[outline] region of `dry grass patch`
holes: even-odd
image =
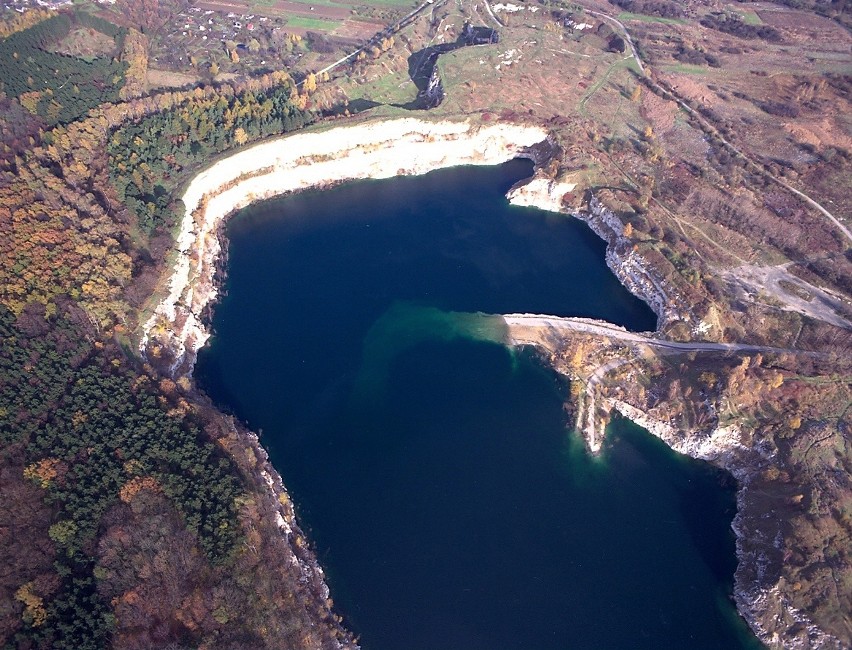
[[[147,73],[147,83],[149,90],[160,88],[177,88],[195,85],[201,80],[197,75],[187,73],[164,70],[149,69]]]

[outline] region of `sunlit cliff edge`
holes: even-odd
[[[431,122],[414,119],[401,119],[331,129],[323,132],[305,133],[273,140],[239,152],[215,164],[192,180],[182,198],[187,209],[175,244],[178,254],[169,283],[169,293],[157,306],[143,328],[141,347],[143,353],[170,356],[174,373],[191,371],[197,351],[210,336],[202,321],[203,310],[216,298],[215,265],[222,248],[218,230],[223,220],[235,211],[253,202],[299,190],[327,187],[346,180],[421,174],[439,168],[463,165],[495,165],[523,155],[527,148],[547,139],[547,131],[540,127],[511,124],[475,125],[468,122]]]

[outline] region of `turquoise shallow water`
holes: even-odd
[[[756,646],[728,599],[735,562],[730,522],[734,514],[733,485],[725,474],[679,456],[630,422],[616,420],[601,458],[590,458],[564,423],[565,381],[539,362],[532,352],[504,348],[500,321],[477,313],[534,312],[604,318],[636,330],[654,328],[654,314],[624,290],[604,266],[602,243],[580,222],[538,211],[507,206],[503,196],[510,185],[531,172],[528,163],[517,161],[495,168],[459,168],[410,179],[358,183],[255,206],[231,221],[227,295],[215,311],[215,336],[200,357],[196,376],[212,397],[256,428],[290,491],[326,570],[335,602],[367,649],[744,648]]]

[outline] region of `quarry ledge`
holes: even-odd
[[[146,358],[168,362],[170,374],[177,376],[191,374],[198,351],[210,337],[202,314],[217,299],[216,267],[222,252],[221,228],[228,216],[254,202],[302,190],[327,187],[349,180],[390,178],[395,176],[423,174],[436,169],[466,165],[496,165],[518,157],[536,158],[541,145],[548,140],[548,130],[539,126],[510,123],[475,124],[468,121],[429,121],[411,118],[370,122],[315,132],[303,132],[285,136],[241,150],[207,168],[192,179],[182,197],[185,208],[175,246],[177,253],[167,285],[168,292],[142,327],[140,350]]]

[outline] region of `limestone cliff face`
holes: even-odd
[[[186,210],[177,241],[178,256],[169,283],[169,292],[145,324],[140,347],[143,355],[170,358],[172,375],[191,373],[197,352],[210,336],[201,318],[206,306],[216,299],[215,268],[222,249],[219,234],[222,223],[233,212],[255,201],[309,188],[329,186],[346,180],[420,174],[439,168],[469,164],[495,165],[526,154],[526,150],[547,140],[547,131],[540,127],[508,124],[474,125],[468,122],[431,122],[414,119],[401,119],[333,129],[324,132],[302,133],[264,143],[239,152],[217,163],[195,177],[182,197]]]
[[[773,517],[762,490],[753,486],[761,472],[775,464],[772,446],[752,442],[747,446],[741,441],[754,439],[735,427],[720,427],[712,404],[708,406],[714,426],[700,430],[685,430],[671,418],[675,409],[670,403],[662,402],[653,407],[599,390],[599,383],[605,371],[628,362],[629,358],[617,357],[598,368],[586,381],[586,393],[578,406],[578,425],[586,437],[587,446],[594,452],[600,449],[604,426],[600,415],[617,411],[658,437],[679,453],[710,462],[729,471],[738,481],[737,512],[732,526],[735,533],[738,565],[735,575],[734,595],[738,610],[761,640],[773,649],[840,649],[846,647],[842,641],[821,629],[806,613],[793,606],[789,596],[791,585],[786,583],[779,568],[783,563],[784,549],[787,544],[781,522]],[[622,221],[593,196],[588,211],[574,213],[607,243],[606,260],[611,270],[632,293],[646,302],[658,316],[658,330],[676,321],[684,322],[694,331],[701,331],[701,324],[693,314],[687,301],[638,254],[624,235]],[[561,197],[574,190],[574,185],[538,177],[510,192],[509,198],[515,204],[533,206],[557,212],[566,212]],[[507,317],[510,340],[530,343],[543,347],[554,368],[574,379],[578,379],[558,351],[561,347],[549,325],[543,321],[540,335],[530,337],[531,320],[514,321]]]
[[[607,243],[606,260],[608,266],[628,290],[648,304],[658,317],[657,329],[665,329],[669,324],[679,321],[692,325],[694,318],[687,303],[667,282],[652,271],[646,261],[633,250],[632,243],[623,233],[623,223],[593,195],[589,203],[589,210],[573,212],[573,216],[585,222],[602,239]],[[556,212],[567,212],[561,198],[575,189],[576,184],[556,181],[546,178],[538,177],[511,190],[508,197],[513,204],[536,207]]]
[[[580,212],[576,215],[588,224],[595,233],[607,242],[606,260],[609,267],[624,285],[635,295],[645,301],[658,316],[658,329],[663,329],[672,322],[681,321],[691,324],[693,318],[688,304],[665,280],[654,273],[640,255],[633,250],[633,243],[623,234],[624,226],[620,220],[594,196],[589,200],[589,212]]]
[[[685,431],[667,422],[665,405],[652,409],[638,408],[621,400],[604,398],[601,406],[606,411],[617,411],[664,441],[674,450],[689,456],[710,462],[729,471],[737,480],[737,511],[732,526],[736,536],[737,569],[735,573],[734,597],[739,611],[759,638],[772,649],[840,649],[845,646],[840,640],[823,631],[803,612],[792,605],[785,592],[788,587],[773,568],[783,562],[781,521],[768,521],[760,499],[753,498],[754,480],[761,471],[773,464],[772,452],[760,445],[747,447],[740,442],[744,437],[737,427],[716,427],[709,432]]]

